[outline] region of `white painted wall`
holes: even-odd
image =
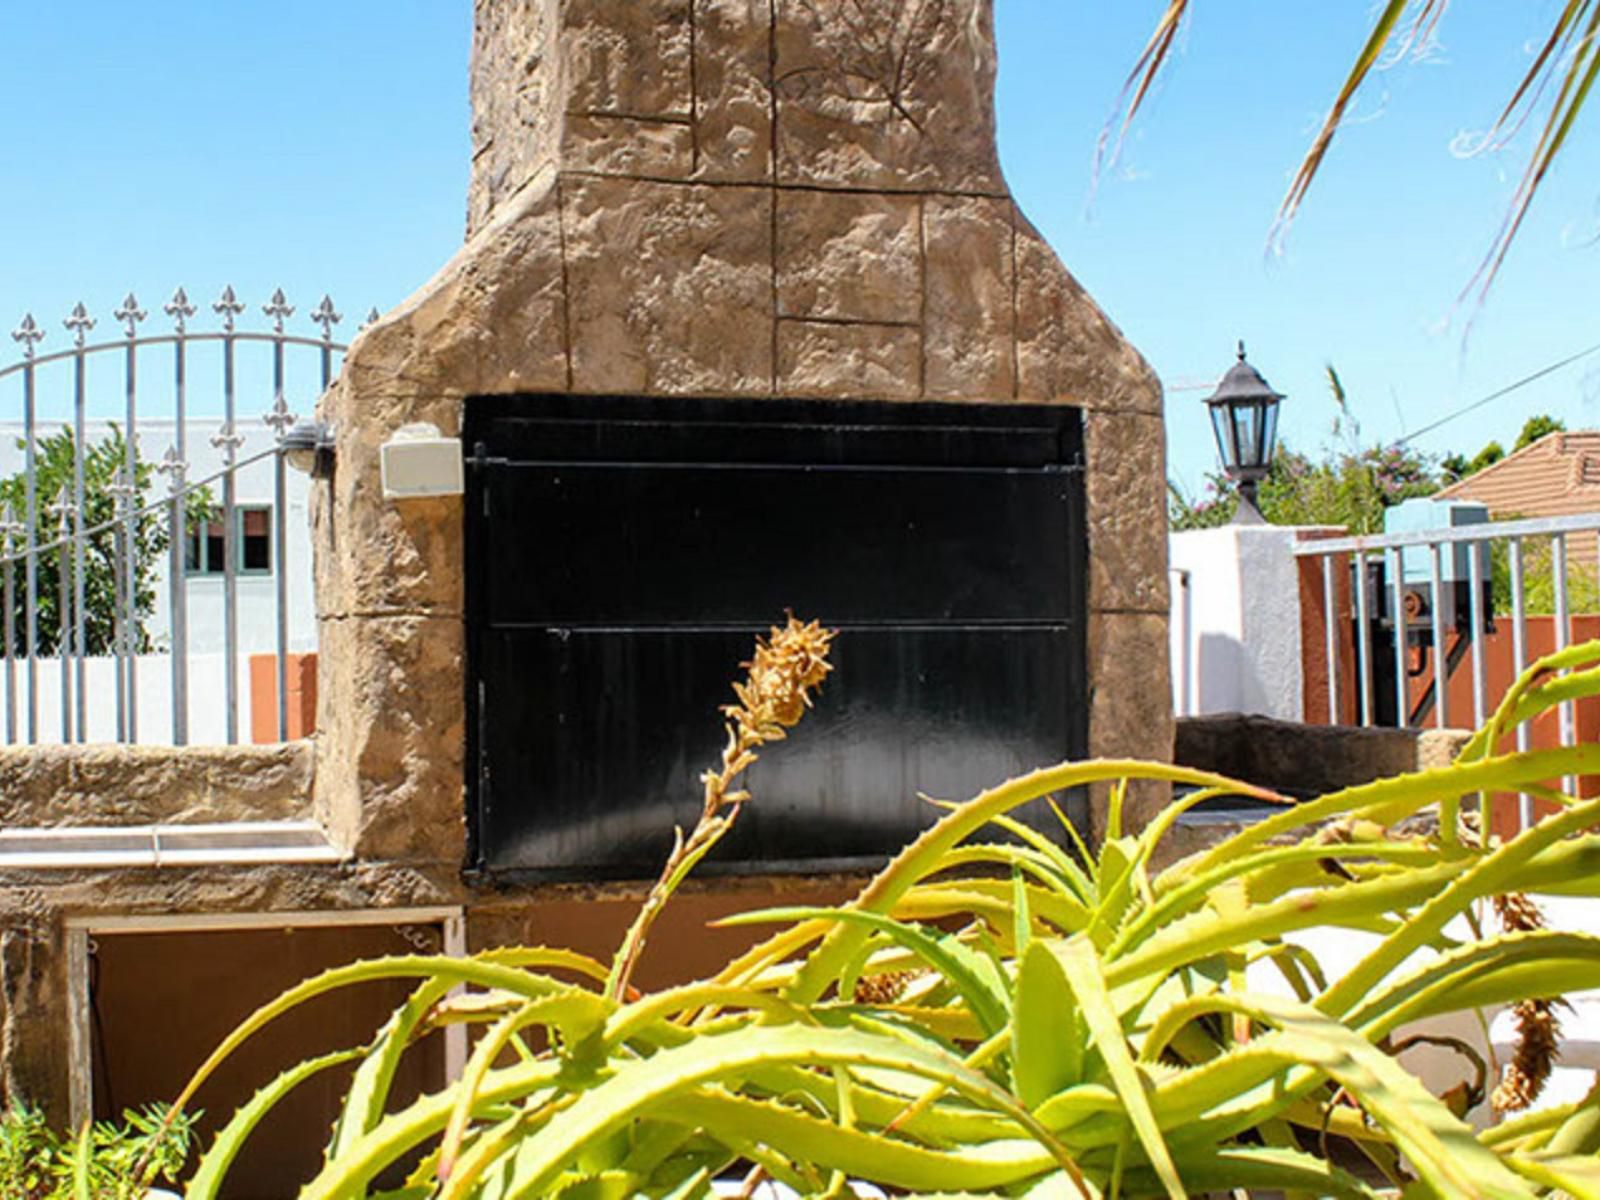
[[[1217,528],[1173,533],[1168,540],[1172,577],[1171,652],[1175,711],[1180,715],[1232,712],[1258,714],[1295,722],[1303,718],[1298,573],[1293,553],[1297,528],[1267,525],[1230,525]]]
[[[311,480],[299,471],[286,472],[286,557],[267,574],[238,575],[236,584],[239,666],[239,739],[250,740],[248,656],[276,650],[277,573],[286,570],[289,653],[315,652],[317,643],[308,503]],[[225,742],[225,616],[222,575],[192,575],[187,578],[186,603],[189,657],[189,741],[197,745]],[[136,673],[138,697],[138,742],[170,743],[172,737],[169,578],[170,558],[164,557],[154,575],[155,609],[146,625],[159,653],[139,657]],[[88,660],[87,709],[89,741],[110,741],[115,737],[115,672],[113,659]],[[187,426],[187,479],[194,482],[221,471],[223,454],[210,440],[220,424],[215,417],[195,417]],[[61,741],[59,659],[38,662],[38,740]],[[242,506],[274,506],[274,460],[270,456],[236,471],[236,502]],[[168,418],[138,422],[139,454],[144,461],[158,462],[175,440],[175,423]],[[24,464],[21,422],[0,421],[0,476],[20,473]],[[245,438],[236,455],[241,461],[273,447],[273,431],[257,420],[240,420],[238,432]],[[25,661],[15,663],[18,737],[27,741],[29,687]],[[85,440],[96,442],[108,433],[107,421],[89,421]],[[166,477],[156,474],[143,503],[166,495]],[[40,438],[60,430],[61,423],[40,421],[37,427]],[[0,686],[0,741],[5,730],[6,694]],[[221,505],[221,481],[210,484],[212,500]],[[40,541],[53,539],[53,524],[40,532]],[[20,607],[22,571],[19,565],[15,575]],[[43,509],[51,497],[40,497],[40,521],[46,521]]]
[[[1594,1085],[1600,1066],[1600,990],[1566,995],[1569,1007],[1560,1012],[1561,1033],[1558,1063],[1534,1109],[1580,1101]],[[1418,1033],[1457,1039],[1479,1053],[1489,1068],[1488,1087],[1491,1093],[1516,1048],[1515,1019],[1511,1006],[1497,1005],[1478,1013],[1471,1011],[1433,1018],[1404,1027],[1394,1034],[1396,1041]],[[1382,942],[1378,935],[1354,930],[1318,929],[1289,935],[1287,939],[1312,953],[1330,982],[1345,975]],[[1473,1074],[1471,1066],[1458,1052],[1438,1045],[1420,1044],[1405,1050],[1400,1061],[1437,1095]],[[1590,933],[1600,927],[1600,900],[1538,895],[1537,900],[1550,929]],[[1257,961],[1247,969],[1247,984],[1251,990],[1287,997],[1294,995],[1288,983],[1269,961]],[[1445,934],[1458,942],[1472,943],[1476,935],[1464,919],[1458,918],[1446,927]],[[1497,1122],[1487,1100],[1467,1113],[1468,1120],[1481,1129]],[[1402,971],[1418,968],[1437,957],[1437,951],[1424,947],[1408,959]],[[1479,905],[1479,923],[1489,937],[1498,933],[1498,924],[1486,904]]]
[[[211,653],[188,656],[188,744],[217,745],[227,744],[225,654]],[[136,657],[137,742],[167,745],[173,744],[172,656],[161,654]],[[108,656],[85,659],[87,742],[116,741],[116,661]],[[38,743],[63,743],[61,659],[41,659],[35,663],[38,692],[36,716]],[[21,659],[12,665],[17,711],[15,726],[17,742],[29,741],[29,691],[27,662]],[[251,742],[251,715],[248,652],[238,656],[238,741]],[[6,739],[9,688],[0,664],[0,742]]]

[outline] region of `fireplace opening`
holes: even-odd
[[[938,816],[922,796],[959,801],[1010,776],[1087,753],[1086,544],[1081,415],[1075,408],[1016,405],[720,400],[542,395],[469,399],[463,432],[468,467],[465,512],[469,869],[495,878],[616,879],[652,877],[669,848],[674,824],[692,825],[700,803],[699,773],[716,762],[725,738],[719,711],[754,641],[788,611],[838,629],[834,674],[791,739],[770,748],[747,777],[753,797],[707,871],[817,871],[872,867]],[[1057,797],[1068,818],[1087,832],[1084,796]]]

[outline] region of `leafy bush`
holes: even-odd
[[[459,959],[412,955],[355,963],[308,980],[253,1014],[202,1066],[183,1099],[262,1025],[313,997],[375,979],[416,978],[418,988],[368,1044],[299,1063],[266,1085],[222,1130],[188,1189],[191,1200],[214,1196],[251,1127],[306,1080],[337,1063],[359,1064],[321,1170],[303,1197],[363,1196],[387,1166],[420,1159],[400,1197],[699,1197],[728,1172],[769,1177],[809,1196],[850,1196],[856,1180],[915,1194],[1172,1197],[1232,1189],[1283,1189],[1291,1196],[1497,1197],[1600,1196],[1600,1088],[1581,1103],[1524,1115],[1478,1133],[1461,1119],[1478,1079],[1435,1097],[1396,1058],[1408,1025],[1445,1014],[1514,1003],[1527,1035],[1502,1103],[1524,1103],[1550,1065],[1552,999],[1600,983],[1600,936],[1539,929],[1526,895],[1600,893],[1600,802],[1563,795],[1546,781],[1593,771],[1600,747],[1500,753],[1511,728],[1564,700],[1600,692],[1600,643],[1571,649],[1530,669],[1454,766],[1337,792],[1296,806],[1249,785],[1182,768],[1124,760],[1060,765],[1014,779],[948,810],[844,906],[746,913],[735,923],[777,925],[777,932],[706,980],[640,995],[628,978],[655,911],[745,800],[732,778],[797,717],[826,668],[814,642],[797,651],[791,623],[758,658],[733,707],[724,769],[706,775],[706,811],[609,966],[566,949],[510,947]],[[1160,869],[1156,852],[1184,809],[1226,792],[1286,806],[1213,847]],[[463,1078],[390,1112],[395,1065],[430,1031],[465,1020],[478,1032]],[[1104,838],[1092,851],[1063,820],[1060,844],[1012,815],[1065,789],[1110,785]],[[1480,834],[1470,800],[1479,793],[1522,790],[1556,801],[1561,811],[1503,845]],[[1301,940],[1327,930],[1375,934],[1373,947],[1341,978],[1329,980]],[[1124,830],[1120,814],[1132,779],[1191,788],[1140,832]],[[1483,931],[1479,912],[1492,901],[1509,917],[1502,932]],[[1265,969],[1283,982],[1269,994],[1254,985]]]
[[[98,1122],[81,1130],[75,1138],[56,1135],[39,1109],[26,1103],[13,1103],[0,1112],[0,1198],[14,1200],[139,1200],[158,1179],[173,1183],[188,1157],[192,1127],[188,1117],[152,1106],[140,1111],[124,1111],[122,1123]]]

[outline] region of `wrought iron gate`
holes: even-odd
[[[296,335],[285,324],[295,311],[280,288],[260,307],[271,327],[258,333],[237,327],[247,307],[230,285],[212,304],[220,329],[191,329],[198,308],[180,287],[162,308],[172,325],[168,333],[141,334],[148,313],[130,293],[113,315],[122,336],[93,344],[87,337],[98,321],[81,302],[62,320],[71,342],[65,350],[38,353],[48,331],[29,313],[12,334],[23,357],[0,370],[0,415],[16,411],[12,425],[21,454],[21,495],[0,512],[0,603],[3,607],[3,720],[5,741],[190,741],[190,714],[197,704],[222,710],[217,740],[239,741],[241,712],[239,576],[250,571],[246,530],[236,488],[241,471],[265,459],[274,462],[273,501],[262,508],[261,555],[271,560],[273,634],[255,639],[276,655],[277,735],[287,736],[290,536],[286,520],[285,436],[295,420],[287,399],[294,375],[307,405],[327,386],[345,346],[332,338],[341,316],[327,296],[308,314],[319,336]],[[184,559],[199,498],[212,505],[219,531],[215,573],[220,581],[220,705],[193,697],[188,582],[197,565]],[[170,657],[170,678],[156,681],[170,696],[170,728],[141,728],[140,658]],[[165,612],[154,595],[148,562],[151,521],[166,544]],[[96,488],[91,477],[96,455],[121,444],[110,483]],[[197,431],[215,452],[215,470],[195,471]],[[255,419],[267,430],[262,450],[242,449]],[[143,624],[156,611],[167,624],[159,639],[148,637]],[[44,495],[38,480],[53,469],[60,489]],[[140,444],[156,436],[167,442],[164,452],[142,453]],[[216,375],[196,373],[202,357],[215,360]],[[246,346],[258,346],[261,359],[246,361]],[[59,728],[43,701],[59,705]],[[102,702],[115,720],[99,721]]]

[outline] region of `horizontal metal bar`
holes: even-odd
[[[1389,534],[1300,542],[1293,547],[1295,557],[1319,557],[1332,554],[1437,544],[1473,543],[1502,538],[1533,536],[1580,531],[1600,531],[1600,512],[1554,517],[1526,519]]]
[[[134,339],[123,338],[115,341],[70,348],[22,360],[0,369],[0,379],[19,372],[30,364],[36,366],[56,361],[72,359],[77,356],[141,346],[225,340],[262,342],[304,346],[344,353],[348,348],[348,344],[323,342],[320,338],[282,334],[240,331],[235,333],[211,332],[162,333]]]

